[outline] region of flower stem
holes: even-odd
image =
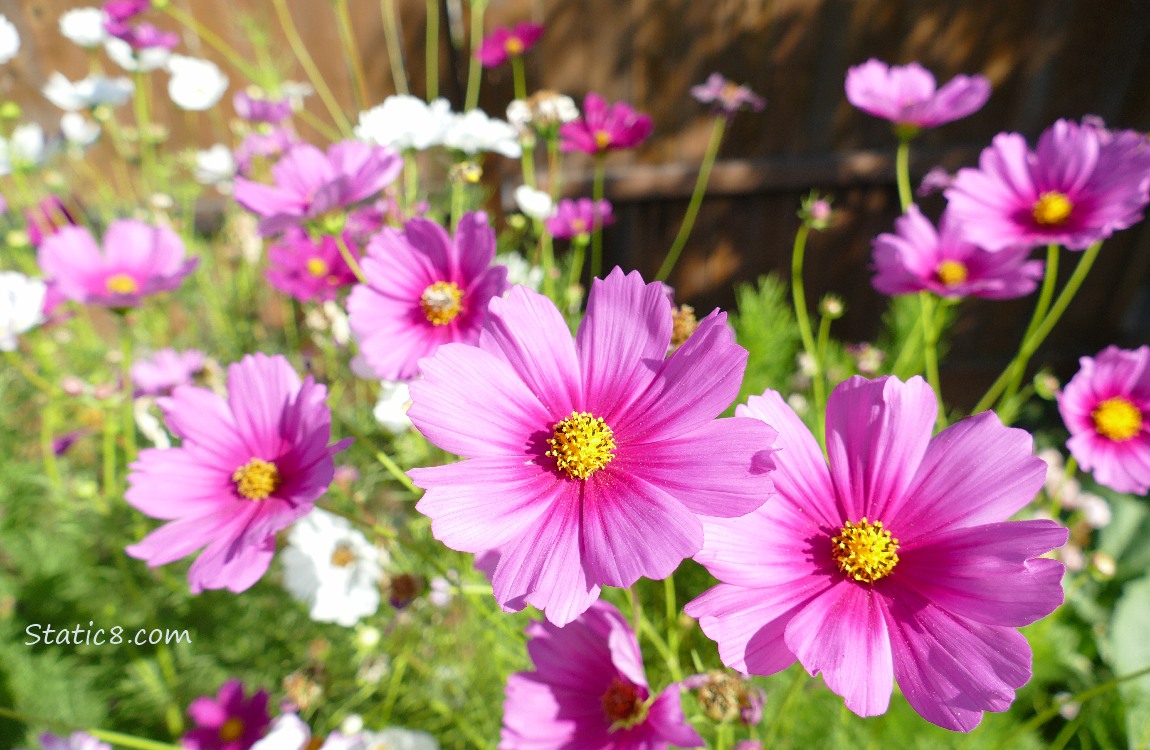
[[[439,97],[439,75],[438,71],[439,53],[439,15],[438,0],[425,0],[426,12],[425,51],[426,98],[429,102]]]
[[[513,82],[515,98],[519,100],[526,100],[527,96],[525,66],[522,55],[516,55],[511,57],[511,61],[513,76]]]
[[[420,497],[423,491],[416,487],[410,479],[395,462],[392,458],[382,451],[376,451],[375,456],[376,460],[387,469],[389,473],[416,497]]]
[[[679,616],[673,572],[664,579],[664,594],[668,649],[670,653],[670,658],[667,665],[673,680],[678,681],[682,679],[681,666],[679,656],[680,641]]]
[[[102,437],[102,449],[103,469],[102,473],[103,495],[106,501],[111,501],[116,489],[116,454],[115,449],[116,421],[110,413],[104,412],[103,432]]]
[[[806,304],[803,277],[803,267],[807,240],[810,230],[806,224],[802,224],[797,231],[793,246],[791,283],[793,300],[798,324],[805,351],[812,360],[813,368],[812,379],[816,410],[816,435],[821,446],[825,446],[825,430],[822,417],[826,402],[825,385],[822,363],[819,358]]]
[[[468,80],[465,98],[464,112],[469,111],[478,106],[478,101],[481,82],[481,64],[475,52],[482,43],[485,11],[488,0],[472,0],[471,4],[470,47],[471,52],[468,70]]]
[[[193,32],[199,38],[218,52],[232,65],[251,81],[257,81],[261,78],[259,70],[245,62],[245,56],[228,44],[210,29],[203,25],[191,14],[186,12],[173,3],[167,3],[160,6],[152,6],[160,9],[177,22]]]
[[[558,136],[549,136],[547,140],[548,168],[548,183],[549,193],[554,203],[558,201],[561,188],[561,176],[560,172],[561,154]]]
[[[133,350],[134,339],[132,330],[127,321],[127,311],[119,315],[120,328],[119,332],[121,360],[121,390],[123,405],[122,421],[125,443],[125,467],[129,466],[136,458],[137,448],[133,390],[131,374],[131,367],[134,355]]]
[[[408,96],[409,92],[399,29],[399,23],[395,6],[397,0],[381,0],[381,7],[385,36],[393,82],[396,93]]]
[[[352,130],[350,123],[344,114],[332,92],[307,49],[286,5],[286,0],[272,0],[282,29],[295,56],[305,70],[310,82],[323,102],[334,122],[342,133],[350,134]]]
[[[904,213],[913,200],[909,170],[909,155],[910,139],[902,136],[896,154],[896,176],[901,209]]]
[[[343,237],[342,231],[331,234],[336,243],[341,255],[360,283],[367,284],[369,283],[360,265],[348,247]]]
[[[592,192],[592,198],[596,206],[604,198],[605,184],[605,155],[601,151],[595,155],[594,174]],[[590,271],[592,278],[598,278],[602,270],[602,236],[603,228],[601,223],[597,222],[598,226],[595,227],[592,236],[592,246]]]
[[[150,120],[146,86],[150,85],[150,80],[140,71],[136,71],[134,75],[135,79],[135,88],[133,94],[133,104],[137,128],[137,143],[139,151],[142,191],[145,198],[150,195],[152,187],[153,168],[155,156],[150,141]]]
[[[710,136],[692,195],[681,225],[669,251],[655,277],[655,281],[666,281],[674,267],[689,237],[698,214],[726,127],[727,117],[719,115],[715,118]]]
[[[403,218],[409,218],[413,213],[414,207],[418,199],[418,193],[419,181],[417,157],[415,149],[408,149],[405,153],[403,171],[404,176],[403,207]]]
[[[929,291],[920,291],[919,296],[922,326],[923,352],[927,380],[936,396],[938,406],[937,427],[940,430],[946,427],[947,423],[939,373],[937,347],[940,331],[935,319],[935,299]]]
[[[547,231],[542,221],[535,220],[535,229],[539,235],[541,262],[543,274],[543,293],[552,300],[556,300],[555,281],[553,272],[555,264],[554,258],[553,239],[551,233]]]
[[[578,235],[571,241],[572,261],[568,281],[568,290],[580,285],[588,240],[589,238],[585,235]]]
[[[30,367],[25,359],[18,353],[14,351],[4,352],[8,362],[18,370],[34,386],[50,397],[56,392],[55,386],[41,376]]]
[[[95,729],[87,729],[65,722],[21,713],[4,707],[0,707],[0,717],[12,719],[27,725],[46,725],[59,728],[62,730],[83,731],[103,741],[135,750],[181,750],[178,746],[168,743],[164,743],[111,731]]]
[[[355,83],[355,88],[353,92],[355,96],[357,109],[361,110],[365,109],[369,101],[366,79],[362,63],[362,59],[355,38],[347,0],[336,0],[336,9],[338,20],[338,29],[345,55],[351,69]]]

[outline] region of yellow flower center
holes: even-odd
[[[231,717],[225,721],[219,730],[219,737],[221,741],[225,743],[234,742],[242,736],[244,731],[244,725],[241,719],[235,717]]]
[[[1112,440],[1120,442],[1131,439],[1141,431],[1143,424],[1143,416],[1140,410],[1131,402],[1124,397],[1114,397],[1103,401],[1091,412],[1096,431],[1100,434]]]
[[[511,56],[521,55],[524,51],[524,44],[518,37],[510,37],[505,41],[504,48],[506,53]]]
[[[1065,223],[1071,215],[1073,204],[1065,194],[1057,191],[1043,192],[1032,209],[1034,219],[1038,224],[1046,226],[1059,226]]]
[[[256,501],[265,499],[277,490],[281,482],[281,477],[275,464],[258,458],[253,458],[246,464],[237,469],[231,477],[239,494],[244,498]]]
[[[870,523],[864,516],[859,522],[847,522],[838,535],[832,538],[833,554],[842,572],[857,581],[865,583],[872,583],[890,574],[899,560],[897,553],[899,542],[884,528],[881,522]]]
[[[309,273],[314,277],[318,278],[327,275],[329,271],[329,265],[322,258],[314,257],[307,260],[306,267]]]
[[[437,326],[448,324],[457,317],[461,309],[462,292],[454,282],[439,281],[432,284],[425,289],[421,296],[420,303],[421,308],[428,321]]]
[[[336,547],[332,555],[331,560],[332,565],[336,567],[349,567],[355,563],[357,559],[356,556],[347,543],[339,543]]]
[[[611,462],[616,445],[612,430],[603,420],[587,412],[572,412],[570,416],[554,425],[553,436],[547,442],[551,449],[544,454],[555,458],[557,467],[571,478],[585,479]]]
[[[577,234],[584,234],[588,232],[587,222],[579,217],[571,221],[571,229]]]
[[[948,287],[953,287],[964,283],[968,277],[968,269],[961,261],[949,260],[944,260],[939,264],[936,272],[938,278],[941,283]]]
[[[117,294],[133,294],[139,291],[139,284],[132,276],[122,273],[110,276],[106,281],[106,287],[108,291]]]
[[[594,141],[598,149],[602,150],[607,149],[611,143],[612,139],[610,132],[599,130],[594,132]]]
[[[643,701],[638,687],[617,677],[616,677],[601,698],[602,709],[612,732],[622,729],[630,729],[640,724],[646,719],[648,712],[648,705]]]

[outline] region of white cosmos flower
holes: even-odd
[[[480,109],[474,109],[464,114],[458,114],[454,116],[443,139],[444,145],[470,155],[490,151],[498,153],[510,158],[518,158],[523,152],[516,129],[505,121],[489,117]]]
[[[14,129],[11,138],[6,140],[0,136],[0,175],[10,174],[14,168],[25,168],[38,165],[44,160],[46,153],[46,144],[44,130],[38,123],[27,123],[18,126]]]
[[[166,67],[171,75],[168,87],[169,94],[173,102],[182,109],[194,111],[203,111],[215,105],[227,90],[228,78],[217,65],[207,60],[177,55],[172,55]]]
[[[377,731],[364,731],[359,735],[358,742],[350,746],[355,750],[439,750],[439,744],[431,734],[421,731],[392,727]]]
[[[393,434],[399,434],[408,430],[414,425],[407,415],[407,411],[411,404],[411,399],[407,382],[381,381],[379,397],[372,414],[382,426]]]
[[[104,44],[105,50],[109,57],[122,68],[130,72],[150,72],[165,66],[172,55],[166,47],[149,47],[141,50],[137,53],[127,42],[119,38],[109,37]]]
[[[526,286],[536,291],[540,290],[543,278],[543,269],[533,265],[521,255],[515,252],[508,252],[496,256],[493,263],[505,266],[508,270],[507,280],[510,285],[521,285]]]
[[[411,95],[394,95],[386,98],[382,104],[361,113],[355,135],[362,140],[384,146],[390,146],[401,151],[410,149],[421,150],[442,144],[445,133],[452,119],[449,102],[445,99],[436,99],[430,105]]]
[[[20,38],[16,27],[10,22],[6,16],[0,14],[0,64],[6,63],[14,57],[18,52],[20,48]]]
[[[313,509],[308,515],[293,526],[282,556],[285,587],[293,597],[310,605],[310,617],[317,622],[334,622],[345,627],[353,627],[361,618],[374,614],[379,608],[381,597],[380,587],[385,553],[374,546],[344,518],[319,509]]]
[[[516,204],[522,213],[532,219],[542,221],[551,216],[556,209],[550,196],[547,192],[534,189],[527,185],[518,186],[514,193]]]
[[[84,7],[70,10],[61,15],[59,22],[60,32],[67,38],[78,45],[90,49],[101,45],[107,40],[108,35],[104,27],[106,16],[101,9],[93,7]]]
[[[232,151],[225,144],[216,144],[206,150],[201,150],[196,153],[195,158],[194,175],[197,182],[206,185],[216,185],[230,180],[236,175],[236,162]]]
[[[15,351],[17,344],[17,337],[44,322],[43,309],[46,286],[41,279],[31,278],[16,272],[0,272],[0,351]]]
[[[271,724],[267,734],[261,739],[251,746],[251,750],[301,750],[307,746],[311,738],[310,728],[295,713],[285,713],[276,718]]]
[[[91,76],[76,82],[71,81],[58,72],[54,72],[42,90],[45,97],[56,106],[67,111],[76,111],[103,105],[116,107],[129,100],[135,88],[134,83],[125,76],[113,79],[100,76]]]
[[[97,122],[90,120],[78,112],[66,112],[60,119],[61,131],[68,144],[82,148],[92,144],[98,139],[101,132],[101,127]]]

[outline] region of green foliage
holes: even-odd
[[[736,312],[729,317],[736,332],[736,340],[750,353],[742,386],[736,403],[745,403],[747,396],[760,394],[768,388],[785,392],[789,390],[789,380],[795,369],[796,358],[801,348],[801,341],[790,298],[788,286],[773,275],[760,277],[756,284],[741,284],[736,287]]]

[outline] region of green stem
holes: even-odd
[[[331,234],[336,243],[341,255],[360,283],[367,284],[369,283],[360,265],[348,247],[343,237],[342,231]]]
[[[588,235],[577,235],[572,241],[571,245],[572,255],[572,262],[569,274],[568,285],[568,289],[574,288],[580,284],[588,241]]]
[[[717,727],[716,734],[716,750],[730,750],[733,743],[733,728],[731,724],[727,723],[722,723]]]
[[[355,96],[357,109],[361,110],[365,109],[369,101],[368,92],[361,56],[354,35],[352,21],[349,11],[348,0],[336,0],[336,9],[338,20],[339,33],[345,56],[351,69],[355,84],[353,92]]]
[[[513,76],[513,82],[515,98],[521,100],[526,100],[527,96],[525,66],[522,55],[516,55],[511,57],[511,61]]]
[[[392,458],[382,451],[376,451],[375,456],[376,460],[398,481],[415,496],[418,497],[422,495],[422,490],[416,487],[410,479],[395,462]]]
[[[40,413],[40,448],[46,476],[54,496],[59,495],[61,488],[61,478],[53,442],[53,437],[56,413],[55,404],[50,398]]]
[[[797,231],[793,246],[791,283],[796,316],[805,351],[813,362],[812,379],[816,410],[816,432],[820,445],[825,447],[825,428],[822,417],[826,402],[825,385],[822,363],[819,358],[805,299],[803,276],[803,267],[807,240],[810,230],[806,224],[802,224]]]
[[[805,671],[800,667],[792,667],[795,673],[768,727],[763,743],[763,748],[774,748],[775,740],[780,728],[784,716],[789,716],[788,709],[798,691],[807,678]]]
[[[414,149],[408,149],[404,155],[404,164],[403,169],[404,179],[403,202],[404,200],[403,213],[405,219],[412,214],[414,206],[418,199],[418,171],[417,156]]]
[[[286,0],[272,0],[278,19],[293,53],[304,69],[312,85],[323,102],[334,122],[342,133],[351,134],[352,127],[305,45],[286,5]]]
[[[534,151],[534,145],[528,146],[521,140],[522,149],[521,160],[521,164],[524,182],[529,188],[536,189],[537,185],[535,172]]]
[[[603,200],[605,189],[605,155],[602,151],[595,155],[594,175],[593,179],[592,196],[593,201],[597,208],[599,201]],[[591,265],[590,270],[592,278],[598,278],[602,270],[602,234],[603,228],[600,223],[596,222],[597,226],[593,229],[592,240]]]
[[[92,729],[85,728],[65,722],[21,713],[4,707],[0,707],[0,717],[9,718],[20,722],[26,725],[47,725],[66,731],[83,731],[90,735],[106,742],[135,750],[181,750],[178,746],[168,743],[164,743],[106,730]]]
[[[552,300],[556,300],[555,281],[553,272],[555,265],[552,234],[546,230],[542,221],[535,220],[535,228],[540,237],[540,242],[543,276],[543,293]]]
[[[50,398],[56,393],[56,387],[33,370],[32,370],[25,358],[15,351],[5,352],[5,355],[10,365],[14,366],[32,385],[43,392]]]
[[[150,138],[150,120],[146,86],[151,84],[142,71],[136,71],[134,75],[135,79],[135,87],[133,95],[133,103],[138,135],[137,143],[139,150],[142,191],[146,199],[151,194],[154,160],[154,155]]]
[[[196,34],[199,38],[218,52],[232,65],[251,81],[257,81],[261,78],[259,70],[245,62],[245,56],[228,44],[210,29],[199,23],[194,16],[184,11],[173,3],[165,3],[161,9],[170,17]]]
[[[937,423],[938,430],[944,429],[947,423],[939,373],[937,350],[937,345],[940,332],[936,324],[935,315],[934,297],[929,291],[920,291],[919,296],[922,325],[923,350],[927,380],[936,396],[938,406]]]
[[[561,188],[561,177],[560,168],[561,158],[560,143],[557,136],[549,136],[547,140],[549,193],[554,202],[558,201]]]
[[[114,495],[116,487],[116,454],[115,447],[116,421],[111,414],[104,412],[103,417],[102,451],[103,467],[103,495],[106,501],[111,501]]]
[[[429,102],[437,98],[439,94],[439,75],[438,71],[439,55],[439,15],[438,0],[425,0],[426,12],[425,51],[426,97]]]
[[[127,321],[127,311],[119,315],[120,322],[119,331],[121,359],[121,385],[123,405],[122,410],[122,420],[125,442],[125,467],[129,466],[136,458],[137,447],[131,367],[134,355],[133,350],[134,339],[132,330]]]
[[[909,171],[909,154],[910,138],[902,137],[900,141],[896,155],[896,176],[900,203],[903,213],[913,201]]]
[[[466,186],[463,178],[452,181],[451,202],[451,228],[454,233],[462,216],[464,214],[467,201]]]
[[[725,130],[727,120],[726,116],[717,116],[715,120],[692,195],[681,225],[669,251],[655,277],[655,281],[666,281],[674,267],[690,235],[703,199]]]
[[[392,540],[396,539],[398,536],[396,530],[374,524],[364,519],[347,512],[338,509],[326,503],[315,502],[315,507],[343,518],[354,524],[363,528],[382,538]]]
[[[670,658],[667,665],[673,680],[678,681],[682,679],[682,674],[679,656],[680,640],[679,617],[673,574],[664,579],[664,591],[668,649],[670,653]]]
[[[484,23],[484,17],[487,0],[473,0],[471,4],[470,49],[472,53],[469,60],[468,79],[465,101],[464,111],[469,111],[475,108],[478,103],[481,81],[481,64],[475,53],[482,43]]]
[[[387,48],[394,87],[397,94],[408,95],[409,91],[406,72],[401,45],[401,36],[399,32],[399,25],[395,7],[396,0],[381,0],[381,7]]]

